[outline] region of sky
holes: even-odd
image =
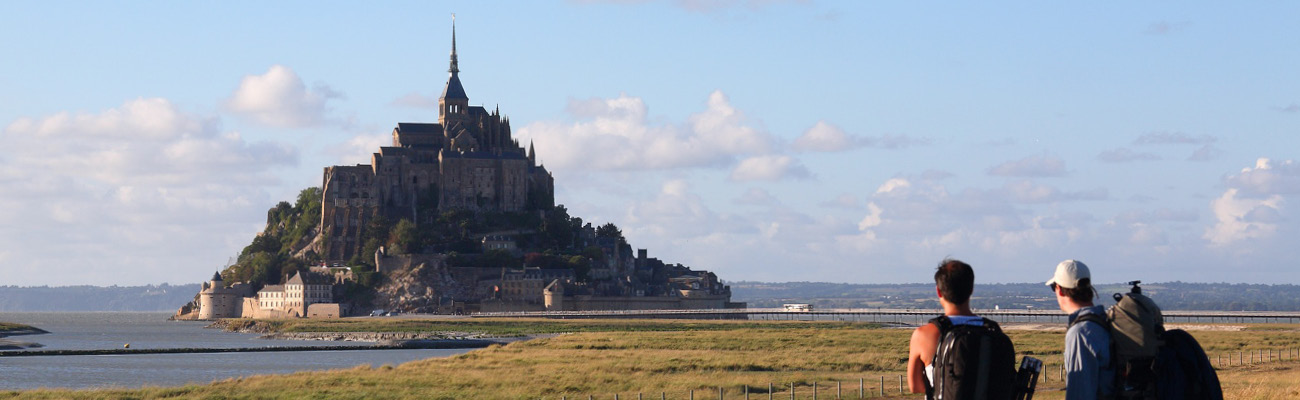
[[[264,227],[267,209],[319,183],[325,166],[365,164],[399,122],[436,122],[436,101],[446,83],[454,12],[460,75],[471,104],[501,109],[521,143],[534,143],[539,159],[555,176],[557,202],[589,223],[616,223],[632,245],[668,262],[716,272],[725,281],[927,282],[939,261],[950,256],[973,264],[979,282],[1046,282],[1059,260],[1086,261],[1097,282],[1158,281],[1300,284],[1295,238],[1300,227],[1300,23],[1300,2],[1128,2],[959,4],[912,2],[733,0],[593,1],[382,2],[361,4],[322,2],[25,2],[0,5],[0,285],[128,285],[199,282],[224,265]]]

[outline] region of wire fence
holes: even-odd
[[[746,400],[809,399],[841,400],[906,395],[908,391],[905,375],[894,374],[860,379],[853,381],[807,382],[770,382],[765,386],[753,386],[749,385],[725,387],[719,386],[712,389],[691,389],[684,392],[669,392],[622,394],[617,393],[600,395],[558,396],[558,400],[640,400],[667,399],[709,400],[742,399]],[[1211,363],[1218,369],[1235,366],[1246,366],[1273,362],[1294,361],[1300,358],[1300,348],[1245,349],[1234,352],[1223,352],[1207,355]],[[1065,382],[1064,366],[1058,364],[1053,372],[1043,371],[1039,377],[1040,382]]]

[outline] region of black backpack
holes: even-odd
[[[1157,399],[1215,400],[1223,400],[1222,389],[1216,373],[1202,347],[1190,334],[1180,329],[1164,331],[1160,336],[1163,343],[1154,362],[1154,369],[1156,373],[1155,384]]]
[[[983,326],[967,325],[954,325],[946,315],[929,320],[940,329],[940,341],[932,362],[934,377],[933,386],[927,381],[927,399],[938,400],[1013,400],[1016,385],[1015,352],[1012,342],[995,321],[983,318]]]

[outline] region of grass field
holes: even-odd
[[[812,398],[812,384],[817,383],[821,399],[835,399],[837,381],[842,383],[844,398],[856,398],[860,378],[873,398],[879,398],[880,377],[885,377],[885,390],[889,397],[920,398],[898,394],[898,377],[904,370],[909,329],[882,328],[874,324],[782,321],[544,320],[439,320],[359,319],[339,321],[272,321],[275,329],[300,331],[367,330],[477,331],[498,334],[577,332],[482,349],[451,358],[423,360],[396,366],[364,366],[343,370],[239,378],[198,386],[125,390],[0,392],[0,398],[212,398],[216,399],[307,398],[378,399],[397,398],[466,399],[586,399],[589,394],[599,399],[635,399],[640,392],[647,398],[659,398],[661,392],[674,399],[685,399],[692,389],[697,399],[716,399],[721,386],[729,399],[740,399],[746,389],[754,399],[767,398],[768,383],[775,384],[778,399],[789,399],[788,384],[795,383],[799,399]],[[1300,397],[1300,362],[1290,361],[1226,367],[1219,372],[1228,399],[1287,399]],[[1193,331],[1210,354],[1300,347],[1300,331],[1295,326],[1271,325],[1240,331]],[[1045,360],[1048,381],[1040,383],[1039,399],[1063,398],[1056,372],[1061,362],[1062,330],[1008,330],[1019,352]]]
[[[20,324],[4,322],[0,322],[0,334],[7,332],[31,329],[30,326]]]

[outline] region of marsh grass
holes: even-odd
[[[39,398],[158,398],[269,399],[310,398],[369,399],[423,398],[440,399],[579,399],[593,394],[598,398],[634,398],[638,392],[657,399],[660,391],[680,400],[692,389],[700,399],[715,398],[720,386],[734,399],[745,389],[764,399],[770,381],[781,398],[788,398],[788,384],[795,383],[801,398],[811,398],[811,385],[818,382],[823,398],[832,392],[836,381],[843,383],[845,397],[856,398],[858,379],[864,379],[868,393],[879,393],[880,377],[885,376],[885,392],[899,398],[897,377],[904,372],[909,329],[884,328],[868,324],[785,321],[776,322],[627,320],[459,320],[447,325],[445,321],[409,320],[359,324],[324,325],[314,322],[294,329],[321,329],[330,326],[369,331],[392,323],[392,329],[415,329],[410,324],[425,324],[426,329],[528,334],[564,332],[576,333],[493,346],[453,357],[417,361],[395,366],[362,366],[350,369],[228,379],[208,385],[124,390],[0,392],[0,397]],[[1300,380],[1297,361],[1263,365],[1229,367],[1220,372],[1228,398],[1278,399],[1295,397],[1295,382]],[[1063,335],[1061,331],[1007,330],[1020,353],[1045,360],[1048,380],[1040,383],[1038,399],[1062,399],[1058,375]],[[1300,343],[1300,331],[1192,332],[1208,348],[1236,348]]]
[[[0,334],[7,332],[17,331],[21,331],[33,329],[33,327],[26,325],[14,323],[4,322],[0,322]]]

